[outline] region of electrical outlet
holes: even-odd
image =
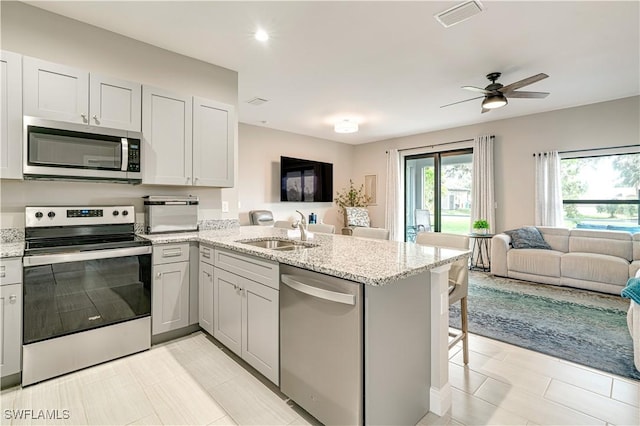
[[[222,212],[229,212],[229,205],[228,201],[222,201]]]

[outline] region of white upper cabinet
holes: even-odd
[[[143,131],[142,168],[144,184],[179,185],[192,185],[192,97],[174,94],[165,90],[148,86],[143,86]]]
[[[142,105],[144,146],[143,151],[143,184],[219,187],[232,187],[234,183],[235,111],[233,106],[201,98],[175,94],[159,88],[144,86]]]
[[[193,97],[193,175],[194,185],[201,186],[224,187],[232,187],[234,183],[234,152],[235,112],[233,106],[197,97]]]
[[[134,131],[141,131],[141,84],[135,83],[90,73],[85,70],[74,68],[29,57],[24,57],[23,65],[24,85],[24,115],[76,123]]]
[[[22,179],[22,56],[13,52],[0,51],[0,178]]]
[[[29,57],[24,57],[23,65],[24,85],[24,115],[59,120],[76,123],[88,124],[89,104],[89,75],[86,71]]]
[[[121,129],[140,132],[141,130],[141,84],[118,79],[111,77],[92,73],[90,76],[90,124],[105,127]]]

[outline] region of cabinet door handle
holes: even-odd
[[[208,250],[203,250],[201,253],[201,255],[205,258],[210,258],[210,250],[206,249]]]
[[[87,122],[87,114],[83,113],[80,114],[84,122]]]
[[[162,275],[162,273],[157,273],[156,275],[156,279],[160,279]]]
[[[17,297],[16,295],[11,295],[9,298],[9,302],[10,304],[14,304],[16,303]]]

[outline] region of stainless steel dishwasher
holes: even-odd
[[[361,284],[281,264],[280,313],[281,391],[321,422],[328,425],[354,425],[363,423],[363,293]]]

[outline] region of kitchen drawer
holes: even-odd
[[[200,262],[203,262],[209,265],[214,265],[214,251],[213,247],[207,246],[201,244],[199,248],[199,258]]]
[[[22,282],[22,263],[21,258],[8,258],[4,259],[0,259],[0,285],[4,285],[20,283]]]
[[[257,258],[252,256],[222,249],[215,249],[215,266],[219,268],[273,288],[279,290],[279,263]]]
[[[185,261],[189,261],[189,244],[187,241],[186,243],[157,245],[153,247],[153,265],[172,263]]]

